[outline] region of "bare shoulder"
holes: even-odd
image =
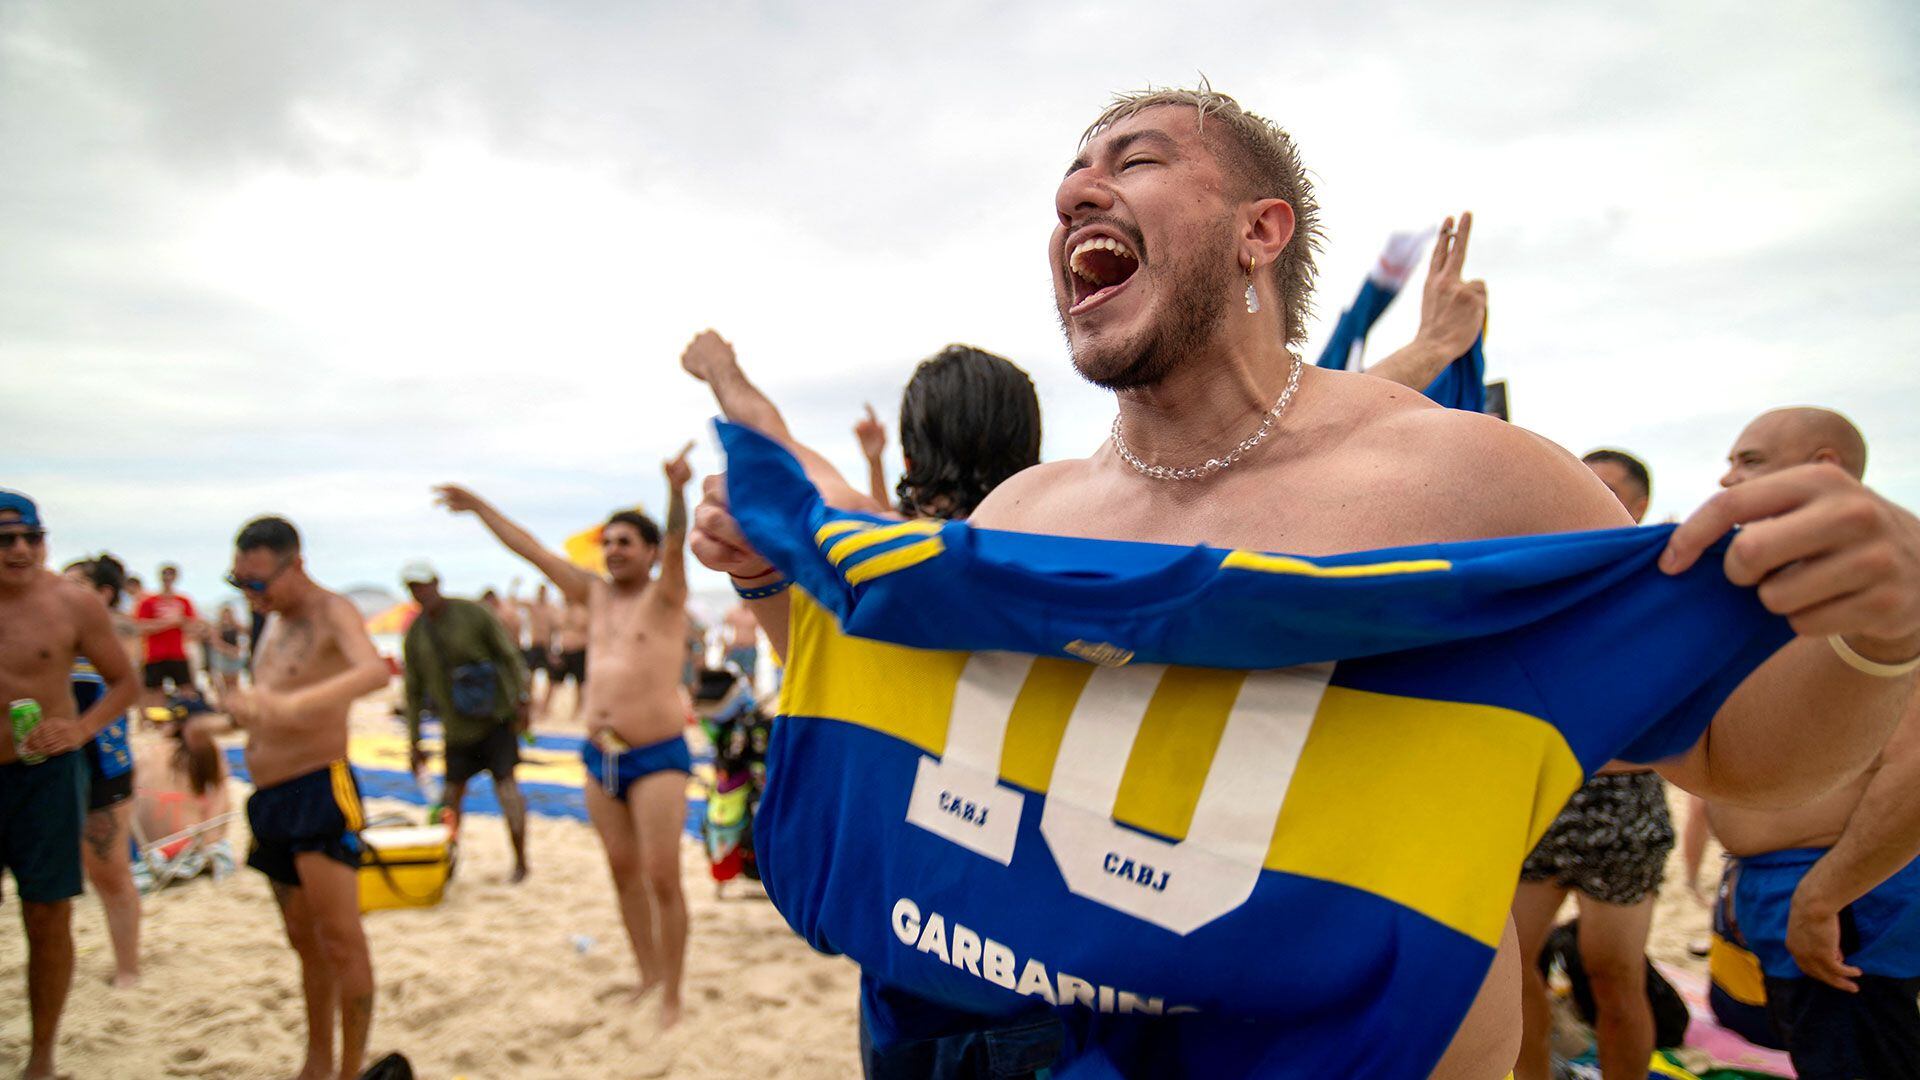
[[[1614,527],[1632,524],[1630,518],[1590,469],[1559,445],[1535,433],[1492,416],[1440,407],[1414,391],[1382,379],[1329,372],[1340,377],[1330,388],[1335,414],[1350,422],[1350,450],[1403,471],[1456,504],[1471,532],[1490,537]]]
[[[1089,459],[1071,459],[1034,465],[1005,480],[984,498],[968,521],[980,527],[1020,531],[1038,507],[1044,507],[1049,517],[1057,516],[1061,498],[1095,476],[1095,464]]]
[[[44,576],[43,583],[48,601],[57,605],[77,619],[104,617],[107,610],[104,601],[93,591],[49,571]]]
[[[344,595],[323,589],[321,601],[314,609],[325,633],[337,639],[354,634],[365,636],[365,621],[357,606]]]

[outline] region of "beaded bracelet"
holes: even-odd
[[[742,600],[757,600],[769,598],[777,595],[789,588],[793,583],[791,579],[783,578],[771,584],[752,588],[741,589],[736,583],[734,587],[735,594]]]

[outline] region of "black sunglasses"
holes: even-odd
[[[20,540],[30,547],[42,543],[47,535],[45,529],[29,529],[22,531],[0,532],[0,550],[11,548],[16,540]]]
[[[275,579],[290,566],[291,560],[284,561],[271,573],[263,578],[241,578],[231,572],[224,578],[229,585],[242,591],[257,594],[263,594]]]

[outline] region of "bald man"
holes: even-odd
[[[1715,930],[1757,955],[1763,973],[1766,1011],[1803,1080],[1920,1076],[1920,861],[1920,699],[1914,700],[1877,759],[1863,772],[1832,792],[1792,809],[1759,811],[1714,801],[1707,804],[1708,819],[1729,855]],[[1722,485],[1729,487],[1804,463],[1828,463],[1860,479],[1866,465],[1866,443],[1851,421],[1829,409],[1793,408],[1770,411],[1752,422],[1737,438]]]

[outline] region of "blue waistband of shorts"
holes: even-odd
[[[1809,866],[1825,855],[1830,848],[1793,848],[1777,851],[1765,852],[1750,856],[1735,856],[1735,860],[1743,867],[1766,869],[1788,868]]]

